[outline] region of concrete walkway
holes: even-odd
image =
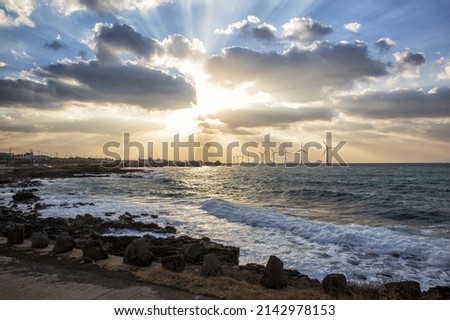
[[[73,300],[100,299],[109,300],[168,299],[172,300],[187,299],[205,299],[206,297],[193,295],[179,290],[144,283],[139,281],[126,272],[97,269],[93,266],[83,265],[78,261],[72,259],[70,263],[61,265],[61,260],[69,260],[64,257],[53,257],[44,259],[37,257],[28,259],[24,254],[17,255],[10,250],[21,251],[26,250],[29,244],[20,245],[13,249],[6,249],[4,238],[0,240],[0,300],[51,299],[64,299]],[[80,254],[74,250],[71,256]],[[47,255],[43,251],[42,256]]]

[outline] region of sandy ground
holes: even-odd
[[[88,299],[121,300],[131,300],[150,299],[154,300],[167,299],[173,300],[188,299],[203,299],[207,297],[190,294],[180,290],[144,283],[133,276],[128,272],[106,270],[104,264],[108,264],[109,262],[103,262],[103,267],[90,263],[86,264],[77,258],[81,255],[80,250],[75,250],[69,254],[60,257],[52,256],[49,249],[43,250],[37,254],[29,251],[30,243],[26,242],[22,245],[10,248],[5,245],[6,239],[0,238],[0,300],[55,299],[69,299],[84,300]],[[112,257],[108,260],[112,265],[112,270],[117,263],[119,257]]]

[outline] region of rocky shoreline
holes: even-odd
[[[226,277],[252,285],[257,285],[263,290],[310,290],[323,298],[337,299],[450,299],[450,287],[437,286],[421,293],[419,282],[411,281],[392,282],[376,286],[362,286],[348,283],[344,274],[329,274],[321,281],[312,279],[296,270],[284,269],[283,263],[277,256],[271,256],[265,266],[256,264],[239,265],[239,248],[216,243],[207,238],[198,239],[187,236],[177,236],[177,229],[171,225],[160,226],[156,223],[136,221],[137,216],[127,212],[119,216],[117,220],[99,218],[89,214],[79,215],[74,218],[42,218],[39,211],[46,207],[45,201],[34,194],[38,189],[41,182],[20,178],[10,178],[0,180],[0,186],[11,188],[14,192],[13,201],[6,205],[0,206],[0,237],[8,238],[6,246],[10,247],[23,243],[24,239],[31,239],[32,248],[40,249],[46,248],[49,244],[53,244],[52,254],[56,255],[76,249],[83,250],[83,262],[90,263],[107,259],[110,255],[123,257],[123,264],[145,267],[155,263],[160,264],[165,271],[180,274],[192,274],[209,280]],[[109,231],[117,229],[131,229],[151,233],[141,237],[104,235]],[[79,206],[96,206],[92,203],[78,203]],[[248,298],[258,299],[258,296]],[[216,296],[221,297],[220,291]],[[157,218],[155,215],[148,218]]]

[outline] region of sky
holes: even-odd
[[[301,1],[209,0],[40,0],[7,0],[0,3],[0,151],[26,152],[31,149],[36,153],[103,157],[103,144],[115,140],[123,145],[124,133],[129,133],[132,141],[154,144],[153,157],[162,157],[161,142],[171,142],[177,133],[185,142],[192,133],[202,146],[208,141],[216,141],[225,146],[231,142],[261,141],[268,133],[275,142],[293,142],[291,152],[297,151],[303,142],[324,140],[327,132],[333,132],[333,146],[340,141],[348,141],[339,153],[346,162],[450,162],[450,148],[450,2],[417,0],[404,1],[312,0]],[[323,150],[310,153],[312,158],[321,158]],[[195,158],[201,158],[201,150],[196,150]]]

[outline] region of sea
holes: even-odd
[[[391,281],[412,280],[418,281],[423,289],[438,285],[450,285],[450,164],[355,164],[344,167],[272,167],[266,166],[250,167],[235,165],[231,167],[175,167],[155,168],[121,174],[42,180],[43,185],[36,193],[48,207],[40,212],[43,216],[70,217],[87,213],[107,219],[116,219],[127,211],[136,216],[136,220],[175,226],[179,235],[207,237],[218,243],[240,247],[240,264],[253,263],[265,264],[271,255],[276,255],[284,262],[285,268],[292,268],[319,280],[329,273],[344,273],[350,282],[376,285]],[[108,235],[143,235],[144,233],[130,229],[108,230]],[[3,197],[3,202],[8,200],[7,192]],[[107,218],[104,213],[113,213]]]

